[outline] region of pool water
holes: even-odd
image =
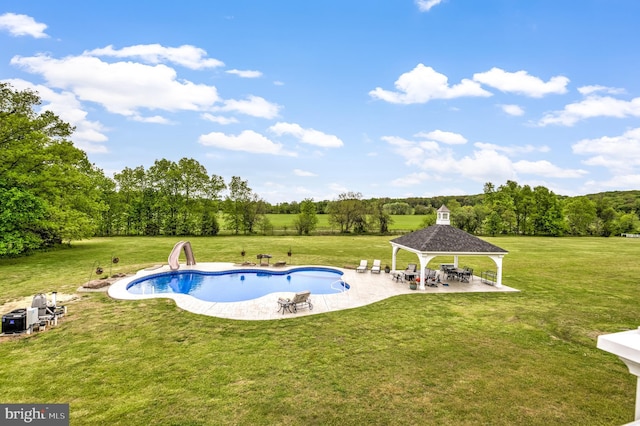
[[[312,294],[325,294],[340,293],[349,289],[349,285],[342,280],[342,272],[334,269],[313,267],[315,268],[299,268],[287,271],[247,270],[240,270],[217,272],[187,271],[177,271],[149,276],[132,281],[127,288],[128,292],[135,294],[173,294],[178,293],[190,295],[201,300],[212,302],[233,302],[251,300],[274,292],[297,292],[309,290]]]

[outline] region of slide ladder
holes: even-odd
[[[179,262],[179,258],[181,250],[184,250],[187,262],[187,265],[195,265],[196,263],[191,245],[189,241],[180,241],[176,243],[169,256],[168,259],[169,266],[171,270],[178,270],[180,266]]]

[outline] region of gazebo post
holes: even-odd
[[[420,289],[425,291],[426,285],[425,271],[429,263],[429,262],[436,256],[423,253],[420,253],[420,268],[421,266],[420,275]]]
[[[493,256],[489,256],[494,262],[496,264],[497,272],[496,283],[495,287],[502,287],[502,263],[504,255],[491,255]]]
[[[396,271],[396,260],[397,254],[400,249],[401,248],[395,245],[392,245],[393,249],[392,250],[392,270],[395,271]]]
[[[426,267],[426,263],[423,263],[424,259],[421,255],[419,255],[420,273],[420,284],[419,289],[421,290],[425,290],[425,274],[424,272]]]

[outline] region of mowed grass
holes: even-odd
[[[636,380],[618,358],[596,348],[597,335],[637,328],[640,323],[639,300],[640,240],[617,238],[535,238],[507,237],[486,239],[510,252],[504,260],[504,284],[522,290],[518,293],[462,294],[430,294],[422,292],[395,297],[362,308],[272,321],[236,321],[203,316],[180,310],[171,300],[116,301],[101,293],[82,294],[81,300],[68,304],[68,314],[57,327],[30,336],[3,338],[0,342],[0,402],[70,403],[72,425],[112,424],[117,425],[333,424],[556,425],[618,425],[633,421]],[[111,255],[122,259],[111,272],[130,272],[164,262],[177,238],[111,238],[75,243],[72,247],[22,258],[1,260],[0,303],[41,292],[72,293],[92,275],[92,265],[99,260],[108,273]],[[376,258],[391,263],[390,237],[368,236],[277,237],[190,238],[197,261],[241,261],[240,251],[245,248],[248,258],[264,252],[292,263],[342,266]],[[459,262],[480,270],[492,268],[492,262],[484,257],[461,257]],[[401,251],[399,265],[417,261],[414,255]],[[289,260],[285,254],[290,247],[294,255]],[[452,261],[444,257],[433,262]]]

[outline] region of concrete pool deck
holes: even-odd
[[[470,282],[448,281],[448,287],[441,284],[436,287],[427,287],[423,290],[410,290],[407,282],[399,282],[383,271],[379,274],[368,271],[361,273],[348,269],[329,267],[343,272],[343,280],[351,286],[348,291],[332,294],[311,294],[313,309],[301,309],[296,313],[283,313],[279,311],[277,301],[278,297],[291,298],[294,293],[290,292],[272,293],[253,300],[237,302],[209,302],[200,300],[186,294],[132,294],[127,291],[127,284],[142,277],[170,271],[168,264],[139,271],[136,275],[127,277],[113,283],[108,290],[109,296],[115,299],[128,300],[138,300],[152,298],[172,298],[181,309],[198,314],[238,320],[270,320],[297,317],[360,307],[394,296],[404,294],[429,293],[509,292],[520,291],[506,286],[498,287],[482,283],[479,277],[475,276]],[[290,265],[279,267],[242,266],[230,263],[210,262],[191,266],[180,265],[180,271],[196,270],[201,271],[221,271],[251,269],[285,271],[291,269],[315,265]]]

